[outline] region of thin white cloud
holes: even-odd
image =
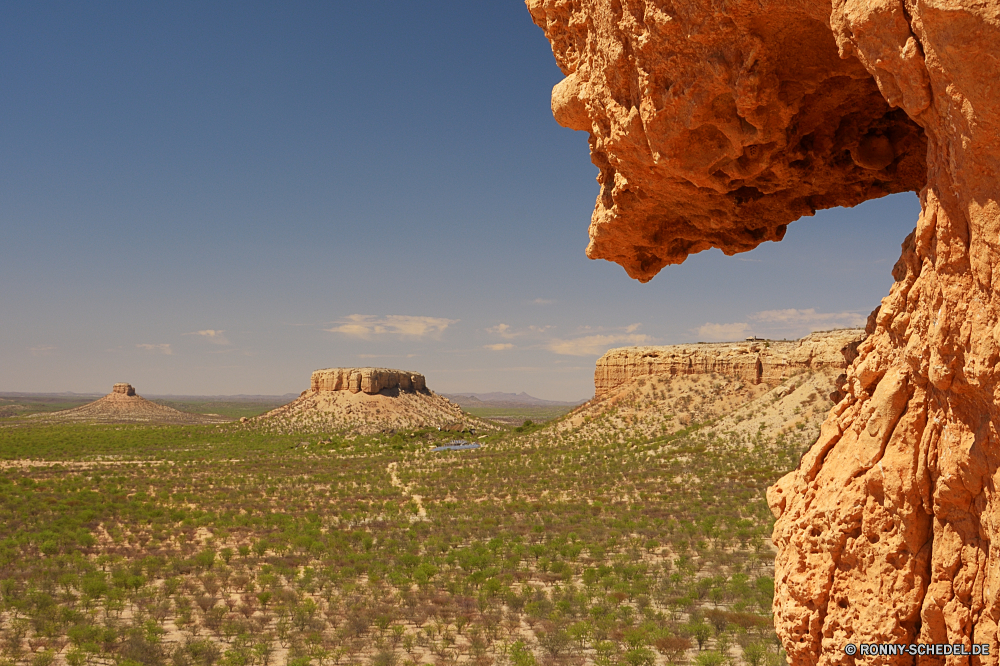
[[[750,316],[750,320],[776,326],[808,327],[812,330],[842,326],[860,326],[865,324],[867,317],[856,312],[821,313],[812,308],[807,309],[789,309],[761,311]]]
[[[168,355],[172,355],[171,344],[155,344],[143,343],[135,345],[138,348],[146,351]]]
[[[28,349],[32,356],[48,356],[57,350],[57,347],[52,345],[40,345],[28,348]]]
[[[391,315],[382,317],[370,315],[353,314],[337,322],[336,326],[323,330],[363,339],[370,339],[376,336],[390,335],[401,338],[422,339],[439,339],[444,331],[460,320],[421,316]]]
[[[701,326],[696,329],[699,341],[730,341],[743,339],[749,335],[750,329],[749,324],[745,322],[739,322],[737,323],[707,323]]]
[[[537,298],[532,301],[533,304],[540,305],[547,305],[556,302],[552,299]]]
[[[417,354],[410,353],[412,354],[400,355],[370,354],[358,354],[357,357],[364,359],[387,358],[412,358],[417,356]]]
[[[207,329],[184,334],[185,335],[195,335],[200,337],[213,344],[229,345],[230,343],[224,334],[224,330]]]
[[[512,339],[525,336],[544,334],[554,327],[550,325],[541,326],[531,325],[524,329],[516,330],[504,322],[495,326],[486,328],[486,332],[504,339]]]
[[[516,335],[508,324],[501,323],[495,326],[484,329],[489,333],[505,338],[510,338]]]
[[[649,336],[644,334],[626,333],[627,334],[594,335],[571,339],[554,339],[549,341],[546,346],[551,351],[557,354],[576,356],[599,356],[614,346],[629,345],[645,345],[655,341]]]
[[[513,344],[509,343],[497,343],[495,344],[489,344],[482,346],[486,349],[496,351],[501,351],[513,348]]]
[[[746,322],[720,323],[707,323],[695,329],[700,341],[729,341],[740,340],[752,334],[762,337],[782,338],[797,338],[818,330],[855,327],[863,326],[866,322],[866,316],[857,312],[846,311],[830,313],[817,312],[815,308],[807,309],[783,309],[762,311],[749,315]]]

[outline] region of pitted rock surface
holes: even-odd
[[[856,356],[858,346],[866,335],[861,329],[846,329],[812,334],[799,340],[787,341],[770,341],[760,340],[724,343],[706,343],[664,346],[627,347],[610,350],[597,361],[595,372],[595,399],[600,399],[640,377],[691,375],[716,373],[753,384],[777,385],[792,375],[805,371],[838,370],[846,369]]]
[[[591,222],[589,256],[614,260],[640,281],[708,246],[733,254],[782,237],[784,225],[817,208],[854,204],[892,192],[919,189],[922,211],[893,271],[894,283],[871,322],[847,375],[843,397],[826,418],[819,439],[796,469],[769,490],[768,499],[776,518],[775,626],[792,664],[853,664],[845,643],[988,643],[987,658],[921,658],[920,663],[999,663],[1000,599],[1000,397],[1000,0],[527,0],[532,17],[545,31],[566,78],[552,93],[557,121],[588,132],[602,190]],[[914,656],[864,657],[865,664],[913,664]]]
[[[841,58],[837,40],[830,30],[830,3],[781,0],[731,2],[627,0],[527,0],[533,21],[544,29],[565,79],[553,89],[552,110],[558,123],[590,134],[591,155],[601,187],[591,222],[588,256],[617,262],[633,277],[647,282],[666,265],[684,262],[687,256],[714,247],[728,254],[751,250],[762,242],[781,240],[789,223],[823,208],[853,205],[894,192],[919,190],[925,181],[927,144],[921,126],[883,97],[875,80],[857,58]]]

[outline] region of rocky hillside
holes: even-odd
[[[864,334],[863,330],[851,329],[816,333],[794,341],[749,341],[729,343],[620,348],[611,350],[598,360],[595,372],[595,398],[573,412],[555,426],[567,436],[604,439],[611,437],[622,441],[666,435],[697,425],[706,432],[733,433],[746,440],[786,437],[807,444],[815,440],[826,412],[842,394],[843,374]]]
[[[67,410],[32,415],[28,418],[46,421],[63,421],[105,423],[146,423],[191,424],[222,423],[231,420],[220,416],[187,413],[152,402],[136,394],[135,389],[128,383],[115,383],[111,393],[95,401],[82,406]]]
[[[429,390],[423,374],[407,371],[370,367],[366,368],[335,368],[318,370],[312,373],[309,390],[305,391],[294,401],[259,417],[242,420],[251,426],[285,431],[340,430],[363,434],[401,429],[432,427],[460,430],[468,428],[495,429],[494,425],[463,413],[459,406]]]

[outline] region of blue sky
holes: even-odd
[[[608,347],[740,338],[752,333],[785,338],[861,321],[887,292],[901,241],[914,226],[919,207],[915,194],[895,195],[849,210],[828,210],[790,225],[785,240],[736,257],[708,251],[667,269],[645,286],[629,279],[618,265],[586,259],[587,226],[598,189],[584,134],[558,127],[549,110],[550,89],[561,77],[547,42],[520,1],[394,3],[377,1],[362,3],[8,3],[0,27],[0,354],[0,391],[107,392],[115,381],[129,381],[145,394],[277,394],[307,389],[309,372],[320,367],[374,365],[422,371],[436,392],[523,391],[548,399],[581,400],[592,395],[593,363]]]

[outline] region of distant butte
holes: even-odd
[[[107,423],[127,423],[132,422],[149,423],[197,424],[226,422],[228,419],[184,412],[149,401],[136,394],[135,389],[129,383],[115,383],[110,394],[91,403],[67,410],[45,414],[34,414],[31,418],[42,420],[50,420]]]
[[[317,370],[312,373],[309,390],[303,391],[299,398],[288,404],[247,422],[258,425],[283,424],[298,428],[340,429],[362,434],[393,430],[426,427],[460,429],[470,426],[487,429],[491,426],[463,412],[458,405],[428,389],[424,375],[415,372],[393,369],[369,367],[352,368],[343,367]]]

